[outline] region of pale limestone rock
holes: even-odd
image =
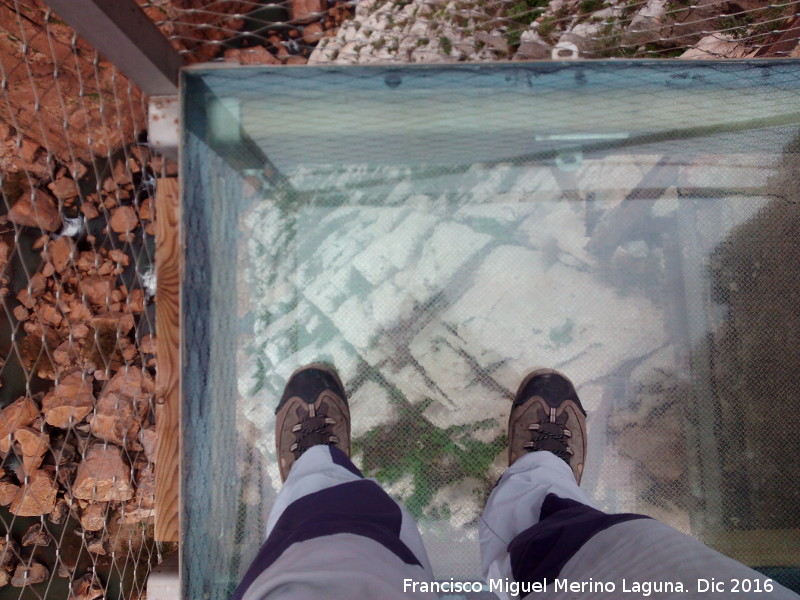
[[[694,47],[689,49],[679,57],[683,59],[708,59],[731,58],[743,58],[751,51],[746,45],[727,34],[713,34],[701,38]]]
[[[578,382],[602,376],[624,361],[644,354],[663,345],[666,340],[662,313],[646,298],[630,295],[621,298],[614,289],[594,276],[559,263],[549,263],[542,253],[518,247],[503,246],[494,250],[475,274],[476,284],[442,314],[444,322],[460,323],[496,355],[505,357],[522,375],[534,365],[546,365],[565,370]],[[492,298],[487,298],[487,289],[492,290]]]

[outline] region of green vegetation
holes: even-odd
[[[582,0],[579,6],[580,12],[585,14],[588,13],[592,13],[602,8],[604,4],[604,0]]]
[[[449,38],[445,36],[441,36],[439,39],[440,44],[444,52],[448,55],[450,55],[452,51],[452,44]]]
[[[364,470],[384,484],[393,484],[408,476],[414,488],[410,496],[404,499],[404,503],[415,518],[426,516],[425,510],[439,489],[467,478],[474,478],[484,481],[487,494],[493,484],[486,475],[496,456],[506,447],[506,438],[502,435],[487,443],[476,440],[470,433],[478,430],[496,427],[496,420],[490,419],[468,425],[439,428],[432,424],[422,413],[433,403],[430,399],[417,405],[411,405],[398,389],[394,388],[390,391],[392,402],[398,406],[399,417],[395,422],[374,428],[362,436],[353,440],[353,448],[363,454]],[[427,513],[428,517],[440,517],[445,515]]]
[[[506,12],[505,17],[508,22],[508,42],[510,47],[515,48],[519,46],[521,35],[530,25],[534,21],[542,14],[549,4],[549,0],[516,0]]]

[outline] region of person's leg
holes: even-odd
[[[503,586],[492,589],[502,598],[508,598],[507,589],[531,590],[536,598],[568,597],[616,598],[622,596],[664,598],[798,598],[795,594],[754,571],[712,550],[696,540],[644,515],[603,513],[595,508],[578,486],[585,461],[586,437],[584,413],[571,382],[554,371],[533,372],[520,386],[509,421],[509,467],[490,496],[481,520],[480,532],[483,573],[491,585],[500,581]],[[738,579],[750,582],[735,593],[732,589]],[[724,583],[724,590],[715,593],[710,586],[712,578],[717,585]],[[564,586],[564,582],[581,585],[578,593]],[[543,591],[533,584],[546,585]]]
[[[258,600],[279,598],[304,599],[434,597],[414,589],[413,584],[432,580],[430,565],[416,525],[408,513],[385,493],[375,481],[365,479],[349,458],[349,413],[342,385],[334,371],[322,365],[311,365],[298,371],[291,377],[278,408],[276,443],[284,485],[270,513],[267,526],[267,538],[233,596],[234,600]]]

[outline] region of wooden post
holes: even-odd
[[[181,267],[179,185],[177,178],[162,178],[157,181],[155,202],[156,206],[156,267],[157,281],[156,304],[157,364],[156,379],[156,419],[157,441],[156,447],[155,536],[156,541],[180,542],[180,504],[179,500],[181,447],[180,412],[181,405],[180,382],[180,295]]]

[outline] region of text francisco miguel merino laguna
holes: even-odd
[[[537,582],[518,582],[507,579],[489,579],[486,586],[483,581],[456,581],[452,579],[448,581],[420,582],[409,579],[403,579],[403,593],[419,592],[424,593],[460,593],[479,592],[487,589],[491,592],[501,592],[515,597],[521,594],[554,592],[583,593],[610,593],[617,592],[632,593],[647,597],[654,593],[719,592],[771,592],[773,588],[772,579],[733,579],[726,581],[712,579],[697,579],[694,588],[682,581],[640,581],[623,579],[619,584],[609,581],[572,581],[557,578],[552,580],[545,579]]]

